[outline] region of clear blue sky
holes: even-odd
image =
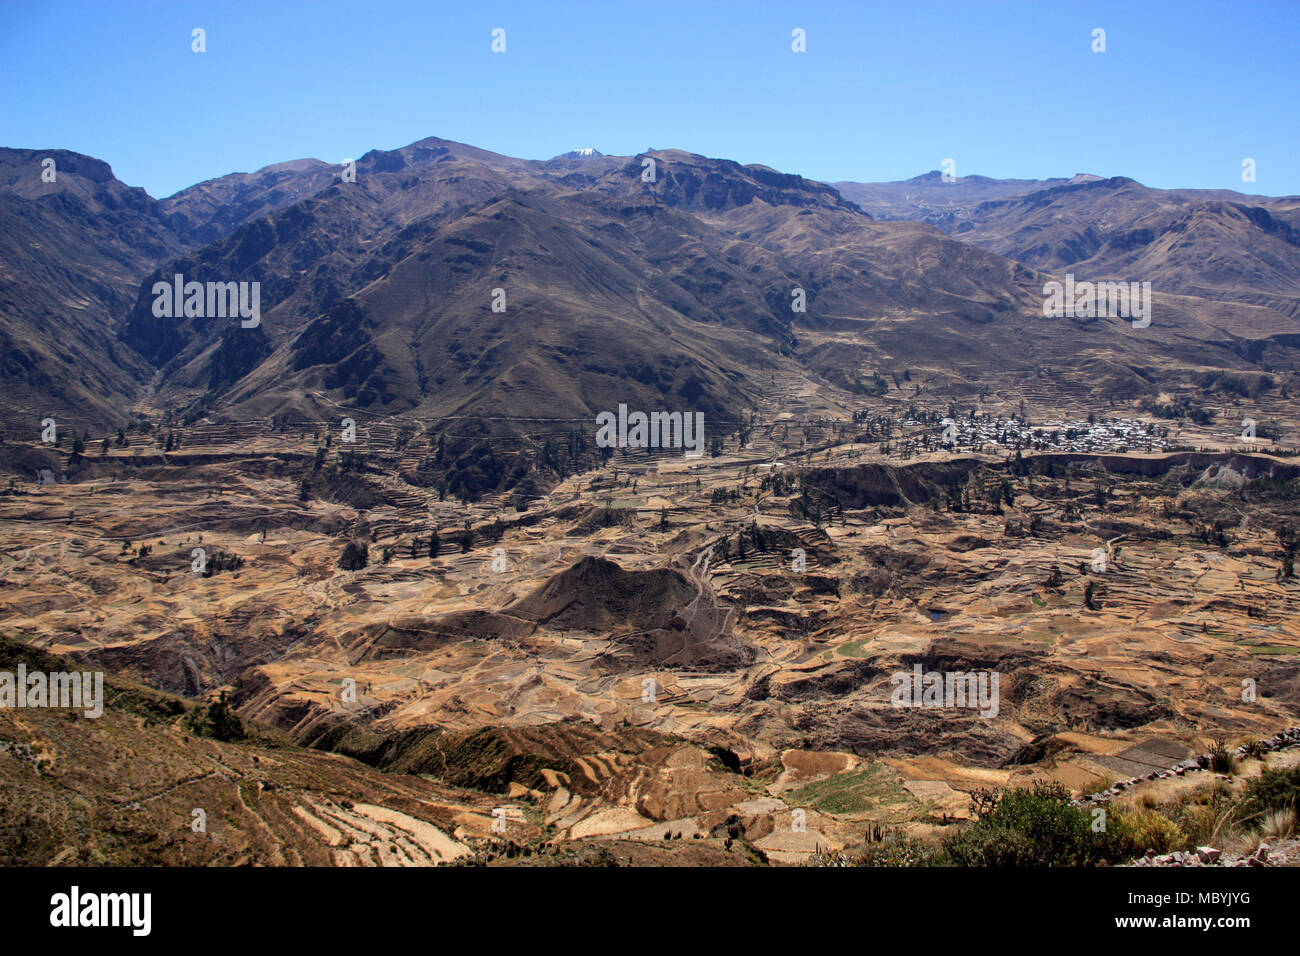
[[[161,197],[203,179],[305,156],[334,162],[434,135],[525,158],[545,158],[582,145],[619,155],[672,146],[830,181],[907,179],[955,158],[957,173],[1036,179],[1084,172],[1132,177],[1158,187],[1228,188],[1271,195],[1300,194],[1300,0],[1230,2],[919,2],[780,3],[691,0],[516,3],[360,0],[221,2],[80,2],[0,0],[0,146],[73,149],[109,161],[119,178]],[[190,52],[192,28],[207,30],[207,53]],[[791,29],[807,30],[807,53],[791,53]],[[1241,183],[1242,158],[1257,160],[1257,183]],[[494,27],[506,29],[506,53],[489,50]],[[1106,29],[1106,53],[1090,51],[1094,27]]]

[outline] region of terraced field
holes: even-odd
[[[376,427],[358,431],[363,469],[346,469],[320,427],[196,426],[172,454],[130,446],[64,463],[39,446],[0,445],[6,461],[58,465],[60,481],[0,491],[0,628],[21,641],[178,696],[203,700],[224,689],[243,718],[310,749],[235,759],[219,743],[182,741],[172,725],[140,728],[107,717],[88,766],[118,767],[123,753],[156,753],[133,775],[86,784],[146,809],[128,833],[99,851],[112,858],[148,832],[170,834],[153,852],[196,860],[422,865],[488,859],[473,841],[557,846],[574,842],[688,843],[749,861],[798,862],[820,849],[856,846],[875,824],[934,834],[964,817],[972,788],[1051,778],[1082,792],[1131,759],[1121,753],[1153,738],[1190,751],[1223,734],[1245,740],[1298,722],[1297,583],[1280,575],[1279,530],[1296,521],[1295,464],[1229,452],[1115,456],[1032,454],[1018,471],[1002,455],[932,453],[899,463],[865,442],[824,443],[813,453],[783,459],[780,446],[826,426],[775,423],[712,458],[615,457],[602,469],[569,477],[521,510],[496,497],[465,504],[404,480],[400,463],[414,451]],[[965,709],[894,707],[894,674],[923,669],[998,672],[1003,702],[992,720]],[[206,843],[185,831],[188,804],[211,807]],[[339,567],[348,541],[369,551],[365,568]],[[40,726],[13,725],[14,746],[38,738]],[[186,781],[173,803],[163,781]],[[184,773],[161,761],[183,753]],[[199,547],[213,567],[195,571]]]

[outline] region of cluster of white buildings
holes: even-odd
[[[1168,447],[1167,429],[1154,423],[1138,419],[1120,418],[1090,423],[1085,420],[1050,420],[1029,424],[1019,420],[978,418],[974,420],[958,418],[944,421],[939,427],[937,439],[940,444],[953,444],[964,447],[980,445],[1008,448],[1044,449],[1084,452],[1158,451]]]

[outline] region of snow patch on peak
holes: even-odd
[[[571,150],[555,158],[558,159],[568,159],[573,160],[590,159],[602,157],[604,155],[594,148],[588,147]]]

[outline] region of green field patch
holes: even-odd
[[[1060,635],[1056,628],[1052,628],[1045,630],[1038,628],[1026,628],[1019,636],[1021,639],[1029,642],[1038,643],[1050,646],[1055,646],[1059,641]]]
[[[782,797],[788,805],[810,807],[828,814],[872,813],[876,818],[896,822],[903,822],[914,818],[923,808],[920,802],[904,789],[899,779],[890,768],[883,764],[873,763],[862,769],[844,772],[786,793]]]
[[[837,647],[836,649],[837,653],[844,657],[864,659],[867,655],[865,647],[869,640],[865,638],[860,640],[848,642]]]

